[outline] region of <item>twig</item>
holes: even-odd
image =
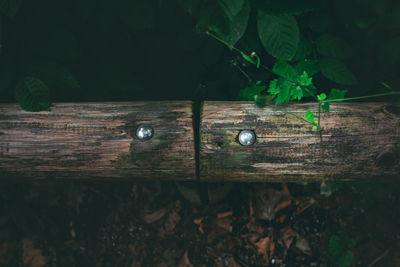
[[[387,250],[385,251],[379,256],[370,263],[367,267],[371,267],[373,266],[379,261],[386,256],[391,249],[392,248],[387,248],[389,249],[385,249]]]

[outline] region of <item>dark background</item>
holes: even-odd
[[[247,79],[232,65],[233,61],[243,62],[239,55],[216,41],[195,30],[196,20],[182,8],[178,1],[156,0],[140,1],[68,0],[9,1],[3,0],[0,7],[3,13],[2,20],[0,67],[0,102],[14,102],[14,87],[26,75],[38,76],[50,87],[52,102],[69,101],[172,100],[194,99],[201,87],[207,100],[235,100],[240,89],[246,87]],[[400,18],[396,15],[400,10],[399,0],[340,1],[319,1],[312,3],[319,11],[302,14],[296,17],[302,34],[313,41],[320,33],[333,34],[347,41],[355,51],[354,56],[345,61],[360,83],[353,86],[341,86],[327,80],[319,73],[313,78],[318,90],[328,92],[332,87],[349,90],[348,96],[371,94],[387,91],[379,82],[384,82],[399,89],[400,79],[398,74],[400,53]],[[248,52],[257,51],[265,65],[272,67],[274,59],[264,51],[256,33],[255,11],[253,10],[246,33],[237,46]],[[257,72],[251,67],[244,68],[254,77],[268,82],[272,77],[268,72]],[[288,1],[288,4],[299,5],[300,1]]]

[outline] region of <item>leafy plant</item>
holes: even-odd
[[[350,265],[354,258],[354,255],[350,249],[354,247],[355,245],[355,240],[351,238],[345,233],[344,232],[339,235],[333,235],[331,236],[329,241],[328,248],[331,254],[333,262],[340,267],[345,267]]]
[[[321,112],[329,112],[331,102],[336,102],[399,94],[400,92],[392,91],[387,93],[377,94],[359,97],[345,98],[347,89],[331,89],[329,94],[319,91],[313,83],[313,76],[320,72],[327,79],[339,85],[344,85],[348,86],[357,84],[358,80],[344,62],[355,54],[354,49],[343,39],[332,34],[323,34],[325,25],[320,22],[314,24],[309,22],[308,27],[313,33],[306,36],[301,32],[297,16],[318,11],[320,7],[315,3],[307,4],[289,0],[279,1],[218,0],[193,0],[191,1],[181,1],[181,5],[198,19],[197,29],[229,47],[232,51],[237,52],[245,61],[259,69],[265,70],[277,76],[276,78],[266,81],[270,86],[259,86],[265,82],[259,81],[255,86],[251,77],[239,64],[233,64],[249,80],[249,85],[239,92],[238,100],[247,101],[255,99],[257,106],[270,105],[271,97],[276,104],[287,103],[293,101],[299,101],[306,97],[314,99],[318,104],[318,111],[307,110],[303,117],[285,111],[279,107],[274,107],[312,125],[312,130],[321,130]],[[252,13],[256,14],[256,24],[258,37],[265,51],[276,60],[271,68],[267,67],[256,52],[245,52],[236,45],[245,33]],[[250,13],[251,8],[254,12]]]
[[[50,93],[49,89],[45,83],[40,79],[35,77],[27,76],[22,79],[17,85],[15,89],[15,98],[22,108],[28,111],[33,111],[50,110],[51,103],[50,98]]]

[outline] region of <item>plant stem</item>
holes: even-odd
[[[321,106],[322,104],[319,100],[318,107],[318,122],[317,126],[318,130],[321,130],[320,124],[321,112]]]
[[[357,100],[371,98],[379,97],[383,96],[396,95],[400,95],[400,92],[389,92],[387,93],[376,94],[365,96],[355,97],[347,98],[337,99],[327,100],[323,100],[322,103],[333,102],[339,102],[353,100]]]
[[[233,65],[237,68],[238,68],[238,69],[248,80],[250,84],[252,81],[252,79],[250,77],[239,65],[235,64]]]

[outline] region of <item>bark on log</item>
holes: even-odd
[[[200,177],[202,181],[269,181],[273,182],[282,181],[321,181],[323,177],[327,180],[365,180],[369,178],[379,181],[386,179],[400,178],[400,113],[398,107],[383,103],[349,103],[331,104],[331,112],[322,114],[321,123],[323,129],[322,134],[322,143],[318,132],[311,131],[312,125],[270,107],[260,108],[251,103],[213,102],[205,102],[203,106],[200,133]],[[316,114],[318,109],[317,104],[300,104],[279,107],[303,117],[308,108]],[[239,132],[246,129],[254,131],[257,137],[256,143],[250,146],[241,146],[237,140]]]
[[[24,111],[16,104],[6,104],[0,105],[0,177],[32,178],[67,178],[71,179],[92,178],[131,178],[154,179],[195,180],[195,163],[194,142],[192,122],[192,104],[188,101],[175,102],[94,103],[54,104],[51,111],[31,112]],[[142,124],[148,124],[154,128],[154,137],[143,142],[136,138],[136,128]]]
[[[310,125],[274,109],[256,107],[254,103],[232,102],[204,102],[201,116],[198,165],[200,181],[320,181],[323,177],[327,180],[364,180],[368,178],[390,179],[399,178],[400,166],[400,108],[384,103],[371,103],[331,104],[331,112],[322,114],[322,143],[318,134],[312,131]],[[0,177],[33,178],[66,178],[70,179],[93,178],[134,178],[151,179],[196,180],[195,150],[192,120],[192,104],[188,102],[134,102],[130,103],[97,103],[55,104],[50,112],[26,112],[16,105],[0,105]],[[238,143],[237,137],[240,130],[253,130],[257,136],[256,143],[251,146],[243,146]],[[136,129],[141,124],[150,124],[155,130],[154,138],[146,141],[136,139]],[[313,104],[299,104],[282,107],[302,117],[308,108],[316,112],[317,106]]]

